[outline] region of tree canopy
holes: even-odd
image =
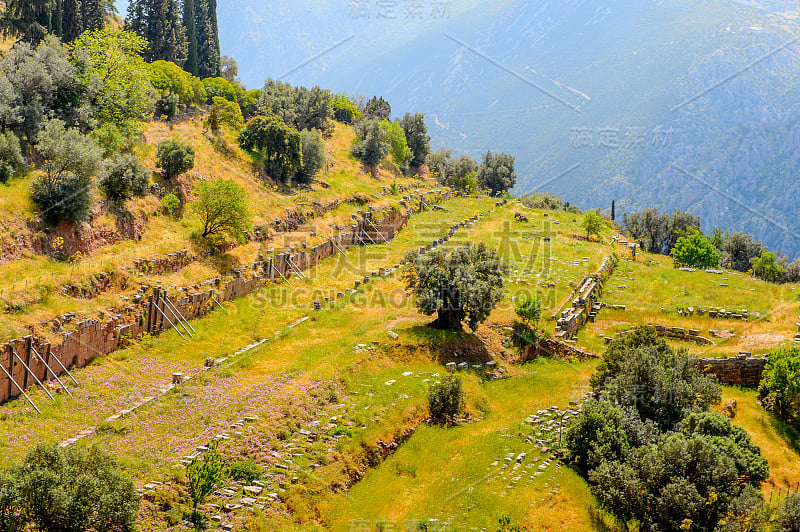
[[[712,243],[698,232],[696,229],[690,228],[687,235],[678,238],[674,246],[671,251],[675,267],[687,267],[708,268],[717,266],[721,258],[719,253]]]
[[[489,191],[492,195],[497,196],[513,188],[516,181],[517,176],[514,170],[515,160],[513,156],[504,153],[494,154],[489,150],[485,155],[481,164],[478,170],[478,182],[481,187]]]
[[[247,194],[245,189],[231,180],[220,179],[200,182],[195,189],[197,200],[193,206],[201,221],[201,237],[205,238],[222,235],[226,235],[237,241],[242,242],[246,240],[247,231],[251,230],[251,220],[249,210],[247,206]]]
[[[430,315],[437,313],[438,317],[431,325],[436,328],[458,331],[462,330],[462,322],[466,321],[471,329],[475,330],[479,324],[486,320],[493,309],[503,298],[503,273],[505,269],[495,250],[490,250],[482,243],[474,247],[469,244],[456,248],[448,254],[438,250],[423,255],[413,251],[405,256],[409,266],[402,275],[408,291],[414,294],[418,308],[423,314]]]

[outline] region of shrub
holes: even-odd
[[[19,140],[11,131],[6,133],[0,133],[0,183],[6,183],[24,163],[21,152]]]
[[[352,154],[360,160],[367,166],[375,169],[390,152],[392,148],[392,144],[386,131],[381,125],[380,121],[376,119],[361,120],[356,125],[356,137],[353,142],[351,149]]]
[[[105,157],[109,157],[118,152],[131,150],[140,132],[138,126],[133,122],[120,122],[116,123],[106,122],[101,126],[93,130],[90,135],[103,149]]]
[[[786,268],[777,262],[775,254],[771,252],[764,251],[759,258],[754,261],[753,266],[753,272],[757,277],[766,281],[775,282],[780,281],[786,273]]]
[[[318,130],[314,129],[306,129],[301,132],[302,163],[295,177],[295,181],[299,183],[306,184],[310,183],[313,177],[326,163],[325,149],[322,137]]]
[[[117,154],[105,162],[105,166],[100,175],[99,186],[109,200],[117,204],[121,204],[135,196],[142,196],[146,194],[150,178],[150,171],[132,154]]]
[[[392,122],[388,120],[383,120],[380,125],[384,130],[391,145],[391,153],[394,160],[403,172],[407,171],[409,161],[412,157],[412,153],[407,143],[406,137],[403,129],[398,122]]]
[[[27,520],[39,530],[45,532],[57,532],[86,530],[126,532],[134,531],[140,500],[131,480],[124,476],[113,458],[108,454],[95,448],[87,450],[71,449],[63,451],[54,446],[37,445],[27,456],[22,466],[11,470],[10,474],[16,477],[17,499]]]
[[[356,118],[360,116],[360,113],[355,105],[345,93],[335,94],[332,104],[334,119],[345,124],[351,124]]]
[[[101,160],[101,150],[95,142],[75,129],[66,129],[62,121],[55,119],[46,123],[38,138],[37,150],[44,161],[42,168],[43,175],[32,183],[31,196],[46,221],[54,225],[66,221],[74,224],[88,219],[93,200],[92,194],[93,178],[99,168]]]
[[[254,462],[246,460],[239,460],[228,467],[227,472],[228,478],[239,481],[240,480],[250,483],[260,479],[262,474],[259,466]]]
[[[189,145],[173,140],[163,141],[158,145],[156,166],[161,169],[165,179],[171,179],[190,170],[194,167],[195,155],[194,149]]]
[[[776,524],[776,532],[800,532],[800,494],[795,493],[789,496],[780,507]]]
[[[436,423],[448,423],[453,421],[461,412],[464,408],[466,403],[465,398],[465,394],[460,377],[453,375],[447,375],[439,382],[435,383],[430,387],[428,395],[428,403],[429,413],[432,421]]]
[[[166,209],[170,216],[176,217],[178,213],[181,206],[181,202],[174,193],[167,193],[161,200],[161,204],[164,209]]]

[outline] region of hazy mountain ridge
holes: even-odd
[[[601,0],[569,0],[564,2],[517,1],[492,4],[476,2],[442,21],[358,20],[349,17],[344,3],[320,2],[312,14],[301,1],[288,26],[282,18],[271,38],[268,23],[258,28],[262,39],[298,41],[290,25],[317,24],[305,58],[319,54],[320,41],[353,36],[352,40],[289,76],[292,81],[357,92],[381,94],[391,102],[396,115],[411,109],[427,113],[435,146],[450,146],[478,158],[486,147],[516,154],[520,178],[516,192],[531,191],[541,184],[583,207],[608,207],[614,198],[620,212],[654,205],[665,210],[686,209],[702,217],[706,230],[716,225],[752,232],[772,248],[794,256],[800,254],[800,241],[748,211],[748,207],[800,235],[795,213],[800,196],[794,177],[800,173],[797,90],[800,43],[787,46],[800,32],[777,3],[655,1],[647,3]],[[237,54],[243,71],[266,77],[292,64],[289,60],[269,68]],[[644,132],[645,143],[626,148],[632,131]],[[591,131],[591,147],[575,141],[580,130]],[[605,146],[601,134],[617,134],[619,146]],[[705,94],[677,110],[672,109],[701,93]],[[250,0],[237,0],[238,5],[256,5]],[[706,185],[675,168],[698,176]]]

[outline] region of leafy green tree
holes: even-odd
[[[424,115],[419,113],[412,114],[406,113],[400,122],[406,137],[408,146],[412,153],[411,159],[407,163],[412,168],[418,168],[425,163],[430,152],[430,136],[427,135],[427,127],[424,121]]]
[[[264,165],[266,173],[274,180],[283,183],[288,183],[298,172],[302,167],[303,162],[302,157],[301,136],[299,132],[289,126],[276,116],[267,116],[259,115],[248,121],[239,136],[239,143],[242,148],[258,157]]]
[[[452,423],[463,410],[466,406],[465,393],[462,386],[462,382],[460,377],[455,375],[449,375],[442,378],[441,381],[432,384],[428,393],[428,407],[431,420],[435,423]]]
[[[233,84],[239,84],[240,82],[238,77],[239,73],[239,67],[237,61],[232,57],[223,54],[220,61],[221,65],[221,77]]]
[[[193,207],[200,219],[202,224],[201,237],[206,238],[213,236],[226,235],[239,242],[247,241],[247,232],[251,226],[251,219],[247,203],[247,194],[245,189],[231,180],[202,181],[196,188],[198,198]]]
[[[458,159],[447,157],[444,163],[440,167],[440,180],[442,183],[460,190],[464,191],[465,178],[473,173],[477,181],[478,164],[470,157],[466,155],[462,155]]]
[[[214,134],[218,134],[224,124],[231,128],[237,130],[241,129],[244,124],[243,118],[240,106],[235,102],[229,101],[221,97],[215,96],[213,99],[213,104],[205,121],[205,127],[209,128]]]
[[[115,153],[120,152],[130,152],[139,137],[140,129],[139,123],[135,122],[123,122],[115,123],[107,122],[98,127],[93,130],[90,135],[102,148],[104,152],[104,157],[109,157]]]
[[[303,87],[298,87],[296,97],[297,119],[294,125],[297,130],[310,129],[317,129],[324,132],[329,130],[332,125],[330,118],[334,115],[332,106],[333,98],[329,91],[316,86],[310,89]]]
[[[721,256],[713,244],[700,234],[697,230],[690,228],[687,235],[679,238],[672,249],[671,254],[673,258],[673,263],[675,267],[687,267],[710,268],[718,265],[721,259]]]
[[[195,153],[192,146],[175,140],[170,140],[159,142],[157,150],[156,167],[162,170],[162,174],[166,180],[170,180],[194,168],[195,158]]]
[[[765,408],[774,412],[776,416],[788,422],[797,424],[800,419],[800,348],[793,347],[781,349],[769,355],[763,372],[761,382],[759,386],[759,397]]]
[[[517,176],[514,170],[515,158],[510,155],[501,153],[495,155],[488,151],[479,167],[478,174],[478,181],[481,187],[489,191],[493,196],[497,196],[513,188],[516,181]]]
[[[110,122],[114,123],[143,120],[150,114],[152,107],[151,87],[148,78],[148,68],[140,54],[147,46],[147,42],[133,32],[111,28],[82,33],[72,45],[73,54],[82,64],[81,82],[90,88],[91,103],[97,108],[97,114],[101,122]]]
[[[586,232],[587,239],[591,239],[591,236],[595,236],[599,239],[605,224],[603,219],[596,211],[590,210],[585,213],[582,222],[582,226]]]
[[[152,85],[156,89],[164,96],[174,94],[179,97],[180,103],[187,105],[199,103],[205,103],[207,100],[207,95],[204,84],[174,63],[167,61],[155,61],[149,65],[149,78]]]
[[[148,187],[151,173],[133,154],[116,154],[104,162],[104,167],[99,176],[99,187],[108,199],[119,205],[136,196],[145,196]]]
[[[321,135],[317,129],[306,129],[301,132],[302,164],[295,178],[296,183],[309,184],[316,173],[325,166],[326,162],[325,146]]]
[[[398,122],[392,122],[385,120],[381,122],[381,126],[384,130],[391,146],[391,153],[393,158],[403,172],[408,168],[408,163],[411,159],[412,153],[406,142],[406,136],[402,127]]]
[[[490,250],[482,243],[474,247],[469,244],[455,248],[449,255],[439,250],[423,254],[412,252],[406,255],[406,261],[410,264],[403,275],[407,289],[415,295],[417,307],[423,314],[430,315],[437,313],[438,317],[431,325],[436,328],[455,331],[462,331],[462,321],[466,321],[473,331],[486,319],[497,304],[503,297],[503,273],[505,269],[495,250]]]
[[[39,530],[45,532],[82,532],[86,530],[94,530],[98,532],[133,532],[140,502],[140,498],[131,480],[123,475],[113,457],[95,447],[88,450],[74,449],[63,451],[54,446],[40,445],[29,452],[22,466],[11,470],[12,475],[16,476],[19,496],[26,518]]]
[[[772,282],[777,282],[781,280],[786,273],[786,268],[777,262],[775,254],[764,250],[761,255],[753,264],[753,271],[754,275],[761,279]]]
[[[333,116],[335,120],[345,124],[352,124],[354,120],[360,116],[358,109],[346,93],[340,93],[335,95],[332,102]]]
[[[518,302],[515,307],[515,312],[520,319],[527,325],[534,326],[539,322],[543,308],[541,301],[537,298],[527,297]]]
[[[368,167],[374,171],[383,160],[391,151],[392,145],[385,130],[377,119],[366,119],[357,123],[356,128],[356,137],[351,148],[351,152]]]
[[[24,166],[24,162],[21,151],[19,141],[15,135],[11,131],[4,133],[0,132],[0,184],[5,183],[21,168]]]
[[[189,482],[188,488],[189,494],[193,504],[193,512],[197,516],[197,506],[204,501],[217,487],[220,481],[224,479],[225,471],[225,466],[222,458],[217,448],[217,442],[210,444],[208,450],[203,454],[202,459],[198,457],[194,458],[187,466],[187,475]]]
[[[627,353],[637,348],[652,348],[667,355],[671,350],[669,344],[662,338],[658,336],[655,328],[651,326],[638,326],[629,333],[617,335],[607,345],[600,365],[590,381],[596,392],[604,388],[607,382],[622,371],[622,365]]]
[[[94,183],[93,177],[99,169],[102,155],[102,151],[95,141],[73,128],[66,129],[62,121],[55,119],[46,123],[38,138],[37,150],[43,161],[41,169],[43,175],[32,182],[31,198],[40,210],[41,214],[48,223],[55,225],[63,221],[75,224],[84,221],[88,218],[93,202],[92,191]]]
[[[623,214],[623,224],[630,237],[638,243],[644,251],[668,255],[671,251],[679,238],[687,235],[693,230],[700,231],[700,218],[678,210],[671,215],[664,213],[659,213],[657,209],[649,208],[639,213]]]

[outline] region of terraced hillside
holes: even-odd
[[[370,530],[415,524],[458,530],[493,530],[501,514],[533,530],[595,530],[605,520],[584,480],[562,461],[563,429],[579,411],[606,338],[644,323],[695,329],[714,343],[710,347],[674,341],[696,356],[736,356],[741,350],[756,353],[791,343],[796,333],[797,287],[772,285],[734,274],[678,271],[662,257],[639,253],[632,258],[609,225],[598,240],[587,241],[578,213],[525,209],[514,200],[456,196],[424,181],[401,178],[394,168],[383,168],[379,178],[367,177],[347,153],[351,130],[339,126],[327,144],[331,163],[322,183],[288,196],[263,188],[235,148],[226,156],[216,153],[195,124],[185,123],[169,131],[159,124],[148,127],[141,153],[152,155],[152,144],[170,134],[194,142],[199,162],[184,187],[208,177],[231,177],[248,188],[264,237],[209,257],[194,249],[190,235],[197,223],[190,211],[179,221],[162,214],[154,197],[127,205],[128,212],[148,214],[142,237],[97,247],[73,264],[54,261],[27,248],[0,265],[4,303],[12,305],[0,321],[3,340],[30,334],[54,341],[88,318],[112,319],[117,309],[151,296],[158,285],[174,300],[227,283],[253,281],[254,289],[204,309],[184,326],[128,338],[113,351],[71,371],[77,386],[64,374],[48,383],[48,392],[31,382],[27,395],[0,404],[0,468],[17,462],[39,441],[69,447],[100,446],[114,453],[143,495],[141,530],[187,530],[185,464],[216,444],[226,462],[255,464],[255,479],[226,481],[201,508],[213,530]],[[434,331],[406,293],[401,276],[406,252],[429,248],[449,249],[467,242],[493,246],[508,265],[502,302],[473,334]],[[596,279],[601,307],[591,321],[557,344],[557,356],[524,357],[511,342],[515,300],[537,293],[544,305],[542,328],[552,334],[563,312],[571,307],[585,279]],[[744,427],[767,456],[773,474],[763,489],[785,493],[800,477],[797,437],[759,406],[753,391],[727,386],[723,394],[740,402],[736,423]],[[372,207],[375,217],[414,214],[385,242],[377,229],[363,232],[361,242],[335,252],[311,268],[270,282],[253,264],[289,251],[330,241]],[[428,387],[452,369],[464,378],[468,407],[457,427],[426,424]],[[2,207],[4,225],[25,233],[28,214],[10,195]],[[91,290],[100,273],[111,279],[96,295],[74,298],[66,284]],[[747,312],[747,319],[708,316],[711,308]],[[611,259],[614,273],[592,275]],[[25,186],[24,177],[11,185],[20,198]],[[23,282],[34,271],[39,278]]]

